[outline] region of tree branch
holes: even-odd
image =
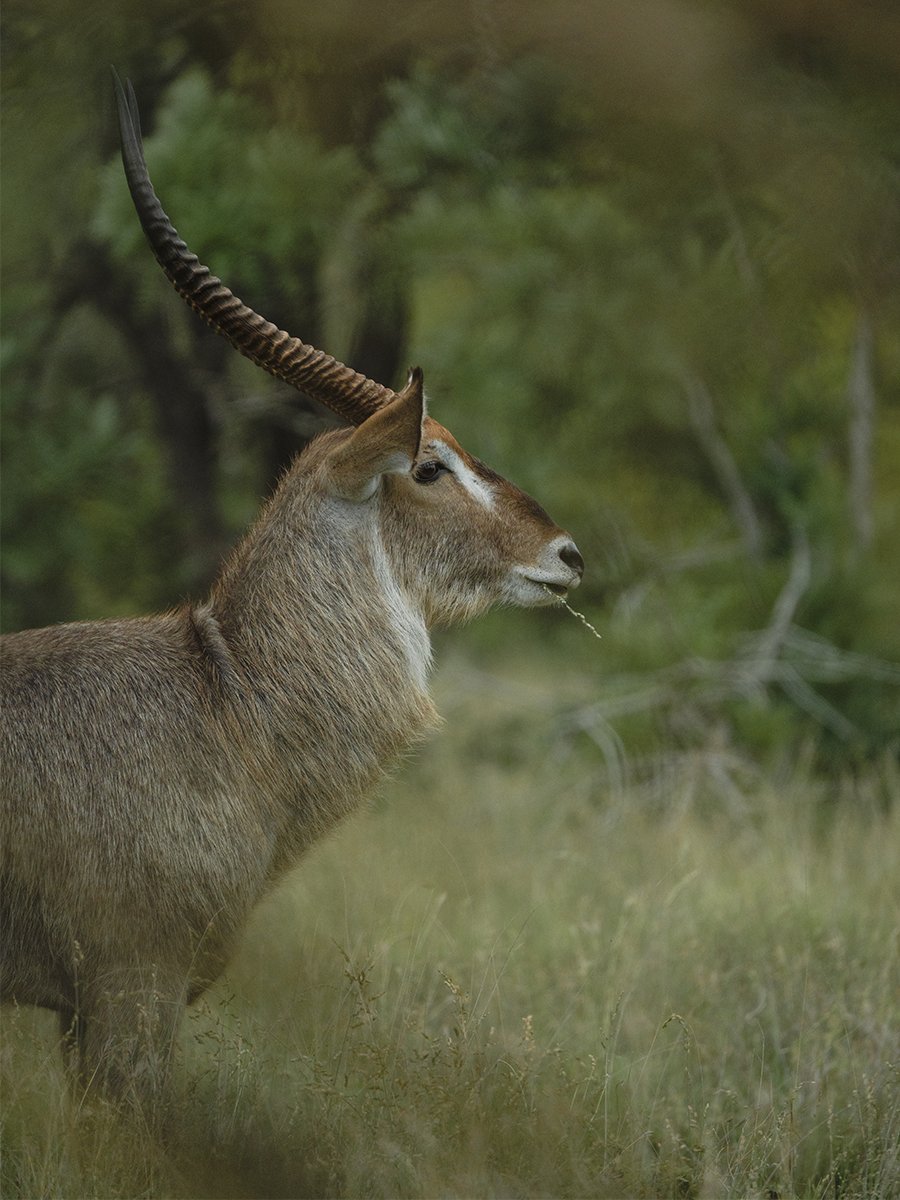
[[[872,460],[876,401],[873,377],[873,360],[874,346],[873,325],[870,315],[863,308],[858,315],[847,387],[847,398],[849,413],[848,435],[849,451],[849,501],[851,524],[855,539],[855,552],[860,555],[870,547],[874,534],[872,507],[873,488],[872,475]]]
[[[690,419],[699,442],[707,456],[728,503],[749,557],[754,560],[762,558],[763,542],[763,531],[751,496],[744,484],[734,457],[717,425],[712,399],[705,384],[695,373],[685,373],[683,384],[687,397]]]

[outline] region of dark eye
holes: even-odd
[[[414,479],[419,483],[426,484],[433,483],[440,475],[448,470],[443,463],[438,460],[426,460],[415,467],[413,474]]]

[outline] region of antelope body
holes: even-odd
[[[125,169],[137,209],[157,258],[181,295],[243,353],[337,411],[351,426],[321,435],[295,460],[257,521],[224,565],[205,602],[147,618],[72,624],[8,635],[2,642],[2,881],[0,946],[3,998],[56,1010],[77,1067],[112,1091],[144,1097],[163,1082],[181,1010],[221,973],[251,908],[315,840],[357,805],[391,762],[436,723],[427,688],[431,626],[468,619],[496,603],[537,606],[578,583],[584,565],[571,539],[526,495],[470,456],[425,412],[420,371],[396,394],[278,330],[243,305],[191,255],[158,204],[144,166],[133,93],[117,87]]]

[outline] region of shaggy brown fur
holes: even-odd
[[[355,428],[322,435],[297,459],[261,516],[228,560],[205,603],[148,618],[67,625],[9,635],[2,643],[2,902],[2,996],[57,1011],[84,1078],[145,1103],[164,1083],[179,1014],[222,971],[251,908],[312,842],[358,805],[388,765],[433,727],[437,718],[427,691],[430,625],[470,617],[495,602],[546,603],[545,583],[557,589],[578,583],[581,561],[567,535],[517,489],[476,463],[425,413],[418,374],[396,400]]]

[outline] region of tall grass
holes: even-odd
[[[12,1010],[5,1016],[3,1197],[333,1196],[888,1197],[900,1193],[900,945],[900,797],[894,764],[875,764],[865,779],[830,785],[812,780],[802,764],[767,777],[722,750],[660,760],[648,779],[615,789],[591,748],[557,734],[540,685],[509,686],[452,668],[442,676],[448,728],[384,790],[384,798],[326,843],[258,911],[229,974],[185,1019],[169,1136],[158,1144],[95,1100],[80,1110],[66,1098],[52,1024],[45,1016]]]

